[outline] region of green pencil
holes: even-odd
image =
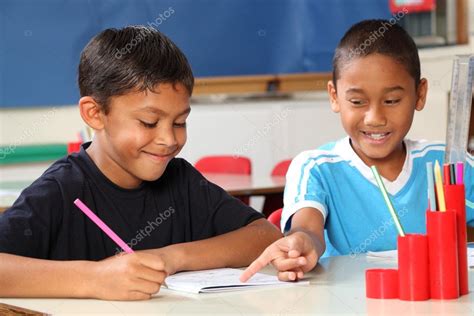
[[[404,237],[405,235],[404,231],[402,227],[396,212],[390,199],[387,192],[379,173],[378,172],[376,166],[372,166],[371,169],[376,181],[380,191],[389,210],[391,214],[395,224],[400,236]]]

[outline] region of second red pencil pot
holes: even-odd
[[[448,210],[444,212],[432,211],[427,211],[426,215],[427,225],[428,244],[429,254],[430,278],[430,294],[432,299],[454,299],[459,297],[459,287],[458,258],[456,212],[452,210]]]
[[[407,234],[403,237],[398,235],[398,263],[399,285],[399,299],[404,300],[415,301],[426,300],[430,299],[429,286],[428,246],[428,240],[426,235],[416,234]]]

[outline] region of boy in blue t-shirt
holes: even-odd
[[[262,253],[240,277],[243,282],[268,263],[272,263],[278,271],[280,280],[296,280],[315,267],[323,253],[346,255],[370,251],[396,249],[397,232],[369,167],[375,165],[380,173],[405,231],[412,233],[425,233],[425,212],[427,208],[427,189],[426,162],[443,161],[445,146],[441,143],[409,140],[405,138],[411,126],[415,111],[421,111],[425,104],[428,84],[426,79],[420,79],[420,63],[416,45],[403,28],[384,20],[367,20],[356,24],[347,31],[336,49],[333,61],[333,80],[327,84],[332,110],[340,115],[343,127],[348,134],[346,138],[300,154],[292,162],[287,174],[281,225],[287,236],[275,242]],[[474,159],[468,155],[465,163],[466,207],[468,224],[474,224]]]
[[[181,50],[165,36],[153,28],[139,27],[128,27],[121,29],[108,29],[95,36],[84,49],[81,55],[78,80],[81,96],[78,107],[83,120],[96,131],[93,141],[83,145],[80,152],[58,160],[38,179],[23,191],[13,206],[0,216],[0,297],[73,297],[115,300],[134,300],[147,299],[158,292],[167,275],[180,271],[245,266],[252,262],[269,244],[281,237],[281,233],[260,214],[206,179],[191,165],[183,159],[176,157],[186,142],[186,120],[190,112],[189,103],[194,81],[190,65]],[[131,254],[117,255],[117,245],[72,203],[77,198],[84,202],[123,240],[135,251]]]

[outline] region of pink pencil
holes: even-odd
[[[118,236],[98,217],[79,199],[77,198],[74,202],[75,205],[86,215],[106,234],[119,246],[127,253],[133,253],[134,251]]]
[[[456,184],[463,184],[463,163],[461,162],[457,162],[456,165]]]

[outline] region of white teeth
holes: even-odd
[[[388,133],[364,133],[371,138],[376,139],[374,140],[379,140],[384,138],[384,137],[388,135]]]

